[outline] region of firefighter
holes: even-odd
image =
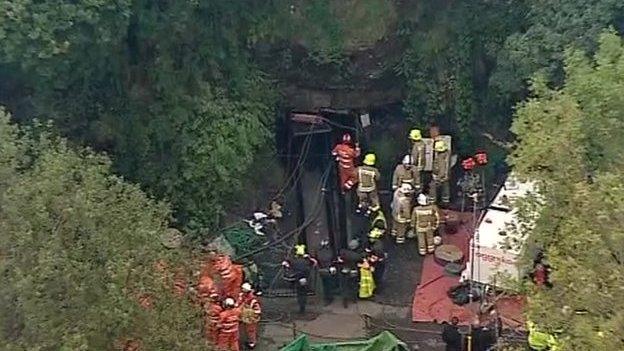
[[[358,185],[357,192],[359,203],[357,213],[366,208],[367,213],[369,214],[380,209],[377,187],[377,183],[380,178],[380,173],[376,167],[375,169],[376,155],[370,153],[365,156],[363,163],[363,166],[358,167],[357,171],[358,179]]]
[[[424,141],[422,139],[422,132],[418,129],[412,129],[409,134],[409,138],[412,142],[411,154],[411,158],[412,162],[416,169],[418,176],[417,180],[419,185],[421,183],[420,174],[423,170],[425,166],[425,150],[426,150]]]
[[[393,211],[393,225],[392,234],[396,239],[396,244],[401,244],[405,242],[405,236],[409,227],[410,223],[412,208],[412,200],[413,196],[412,187],[409,183],[404,183],[396,192],[395,200],[392,207]]]
[[[306,253],[306,245],[300,244],[295,246],[295,257],[291,260],[286,260],[282,262],[282,265],[289,270],[293,278],[292,280],[295,285],[296,296],[299,309],[299,314],[305,314],[305,311],[307,303],[307,298],[310,273],[312,268],[318,265],[318,261]]]
[[[338,261],[341,265],[340,276],[340,283],[344,309],[347,308],[349,302],[355,302],[358,292],[358,265],[365,256],[359,250],[359,244],[358,240],[354,239],[349,241],[347,249],[341,249]]]
[[[250,283],[246,282],[241,286],[241,292],[239,296],[239,304],[242,308],[241,313],[241,321],[245,327],[247,338],[247,345],[249,349],[254,349],[257,343],[258,329],[258,325],[261,318],[261,314],[262,312],[260,303]]]
[[[239,324],[241,312],[241,308],[237,306],[234,298],[229,297],[224,300],[223,312],[222,310],[219,314],[217,348],[220,351],[240,351],[239,344]]]
[[[204,305],[204,309],[206,317],[205,322],[206,330],[205,335],[208,340],[212,343],[217,343],[218,336],[219,332],[219,317],[221,312],[223,311],[222,302],[220,301],[218,293],[214,292],[210,294],[209,299]]]
[[[441,190],[441,200],[442,204],[447,205],[450,201],[449,167],[450,153],[448,146],[444,140],[439,139],[434,142],[434,154],[432,176],[432,181],[430,185],[430,196],[434,203],[437,203],[438,190]]]
[[[399,188],[401,184],[406,183],[410,184],[415,190],[420,190],[421,186],[420,171],[412,163],[412,155],[405,155],[403,159],[401,164],[397,165],[394,171],[392,181],[392,189],[395,190]]]
[[[435,248],[434,237],[434,231],[438,228],[439,222],[439,215],[437,207],[433,204],[428,204],[427,196],[421,193],[418,196],[417,200],[418,206],[414,207],[412,215],[412,225],[417,235],[418,246],[420,255],[424,255],[433,252]]]
[[[357,143],[353,145],[350,134],[347,133],[342,136],[342,142],[336,145],[332,151],[332,153],[339,165],[339,173],[340,183],[343,194],[351,190],[358,180],[357,177],[355,164],[354,160],[360,156],[360,149]]]
[[[336,287],[337,268],[336,267],[336,258],[328,240],[325,239],[320,242],[320,247],[317,253],[317,257],[319,266],[319,272],[323,287],[323,292],[325,304],[328,305],[332,303],[334,299],[334,291]]]

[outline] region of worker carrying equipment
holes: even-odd
[[[433,253],[435,248],[434,237],[434,231],[439,227],[439,217],[438,208],[433,204],[428,204],[427,196],[423,194],[419,194],[417,200],[418,206],[414,207],[412,215],[412,225],[417,235],[419,254],[424,255],[427,253]]]
[[[418,172],[420,177],[420,172],[424,169],[425,163],[425,153],[426,147],[424,142],[422,139],[422,132],[418,129],[412,129],[409,134],[409,138],[412,142],[411,155],[412,162]],[[420,178],[417,183],[420,184]]]
[[[258,327],[262,312],[260,303],[250,283],[246,282],[241,287],[242,291],[239,296],[239,304],[241,307],[241,321],[245,327],[247,338],[247,345],[249,349],[254,349],[257,343],[258,331]]]
[[[403,159],[401,164],[397,165],[394,171],[392,181],[392,189],[395,190],[401,186],[401,184],[406,183],[410,184],[415,190],[420,190],[421,185],[420,172],[417,167],[412,164],[412,155],[405,155]]]
[[[435,204],[437,201],[438,190],[441,190],[441,202],[447,205],[450,201],[450,186],[449,182],[450,160],[450,151],[446,142],[441,139],[439,139],[434,142],[434,152],[432,176],[432,181],[430,185],[430,197]]]
[[[381,175],[377,168],[375,168],[376,156],[370,153],[365,156],[364,161],[363,160],[364,165],[359,167],[357,171],[358,179],[357,195],[359,200],[358,207],[358,212],[362,210],[366,209],[368,213],[379,210],[380,209],[377,185]]]
[[[218,327],[219,329],[217,341],[217,349],[221,351],[240,351],[239,344],[239,324],[241,312],[241,308],[236,306],[236,302],[233,298],[229,297],[224,300],[224,310],[219,315],[219,320]]]
[[[403,183],[400,188],[396,190],[395,197],[392,205],[393,221],[392,235],[396,237],[396,243],[401,244],[405,242],[405,236],[409,226],[412,212],[413,187],[408,183]]]
[[[360,149],[357,143],[353,145],[350,134],[344,134],[342,138],[342,142],[336,145],[332,151],[332,154],[338,163],[338,170],[340,181],[340,183],[343,193],[351,190],[358,180],[354,160],[360,156]]]

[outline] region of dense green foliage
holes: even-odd
[[[167,227],[168,207],[149,198],[137,187],[110,173],[110,160],[87,149],[72,149],[66,141],[55,137],[42,125],[20,129],[9,123],[8,115],[0,110],[0,231],[0,320],[0,349],[5,350],[109,350],[124,338],[139,338],[147,350],[178,349],[193,350],[202,349],[198,313],[187,301],[173,296],[171,280],[159,274],[153,268],[157,258],[174,262],[180,258],[165,250],[158,239]],[[153,300],[154,308],[146,309],[139,307],[139,297],[145,294],[159,297]]]
[[[565,63],[565,77],[563,87],[558,90],[548,89],[539,78],[534,84],[533,97],[519,106],[512,129],[519,141],[510,161],[519,174],[538,181],[544,204],[540,218],[530,237],[534,245],[544,248],[554,270],[552,276],[553,288],[534,291],[531,295],[528,313],[531,319],[547,330],[560,331],[565,350],[619,350],[624,348],[624,296],[622,288],[624,281],[624,233],[621,222],[624,211],[624,164],[622,159],[624,112],[624,43],[616,34],[609,32],[600,36],[599,49],[593,59],[588,59],[583,51],[569,51]]]
[[[249,61],[246,43],[255,23],[268,7],[245,2],[218,1],[214,2],[159,2],[145,1],[78,3],[21,1],[3,2],[0,23],[0,35],[3,39],[0,60],[21,83],[32,87],[35,110],[32,115],[51,115],[64,133],[73,139],[112,152],[117,170],[130,179],[139,181],[154,193],[172,200],[176,208],[177,217],[183,224],[193,219],[204,225],[215,225],[222,210],[220,200],[234,193],[257,148],[269,140],[275,96],[267,80]]]

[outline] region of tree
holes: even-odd
[[[624,348],[624,340],[620,337],[624,331],[624,293],[621,287],[624,282],[624,231],[620,222],[624,216],[624,170],[621,153],[622,143],[621,128],[624,121],[624,96],[616,92],[623,92],[624,43],[613,31],[600,35],[598,51],[591,60],[581,51],[569,50],[565,62],[565,77],[563,88],[557,90],[547,89],[543,79],[535,80],[534,97],[519,105],[512,128],[518,139],[517,146],[509,161],[519,174],[538,182],[543,204],[538,222],[530,234],[531,241],[543,248],[554,270],[552,275],[553,289],[536,289],[529,297],[528,317],[547,331],[559,331],[564,350],[615,350]]]
[[[200,331],[199,311],[186,300],[174,297],[169,275],[153,268],[157,260],[165,260],[173,267],[180,264],[181,253],[166,251],[158,239],[166,228],[169,211],[166,205],[149,198],[139,188],[112,174],[110,160],[88,149],[73,148],[63,139],[55,137],[48,127],[40,124],[19,128],[9,122],[9,115],[0,109],[0,200],[0,271],[2,282],[0,286],[0,347],[4,350],[109,350],[120,347],[118,343],[127,338],[139,340],[146,350],[167,349],[199,350],[204,348]],[[140,300],[147,298],[151,301],[152,308],[140,307]]]

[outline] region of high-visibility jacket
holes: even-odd
[[[427,230],[436,229],[439,224],[439,214],[436,205],[428,205],[424,206],[415,206],[412,215],[412,226],[417,230]]]
[[[201,275],[197,286],[197,291],[199,298],[203,301],[207,301],[208,297],[209,299],[210,294],[215,293],[216,291],[215,285],[213,280],[210,276],[206,275]]]
[[[393,216],[396,221],[400,223],[406,223],[410,222],[412,211],[412,196],[405,194],[400,191],[399,190],[396,198],[396,202],[393,207]]]
[[[383,211],[379,210],[380,211],[376,211],[376,215],[375,216],[371,222],[371,228],[379,227],[380,228],[387,229],[387,222],[384,214]]]
[[[360,265],[359,270],[360,274],[359,289],[359,294],[358,294],[360,298],[369,298],[373,296],[375,288],[376,288],[373,275],[372,274],[372,270],[370,264],[366,261]]]
[[[528,338],[528,343],[531,349],[538,351],[545,350],[555,351],[559,350],[559,344],[556,338],[551,334],[539,331],[536,327],[535,324],[529,321],[527,325],[529,333]]]
[[[358,167],[358,190],[364,192],[370,192],[376,190],[376,184],[378,180],[379,182],[380,176],[380,172],[374,167],[365,165]]]
[[[214,301],[209,304],[209,305],[206,310],[207,315],[211,328],[217,328],[219,324],[220,320],[220,315],[222,311],[223,313],[223,308],[219,302],[218,301]]]
[[[449,176],[450,153],[448,150],[444,152],[434,152],[433,167],[432,173],[435,179],[439,181],[444,181],[448,180]]]
[[[219,327],[220,333],[228,334],[231,333],[238,333],[239,329],[239,325],[241,310],[239,306],[234,308],[226,309],[222,311],[219,315]]]
[[[332,151],[332,155],[336,157],[337,161],[339,162],[339,166],[343,168],[354,168],[354,159],[360,156],[360,147],[354,147],[349,143],[341,143],[336,145]]]
[[[412,144],[411,157],[412,155],[412,162],[416,168],[418,170],[422,170],[424,168],[425,164],[425,143],[422,141],[417,141]]]
[[[400,164],[396,166],[393,174],[392,185],[393,189],[400,187],[402,183],[407,183],[413,186],[420,186],[420,176],[418,171],[416,167],[412,165],[407,166]]]

